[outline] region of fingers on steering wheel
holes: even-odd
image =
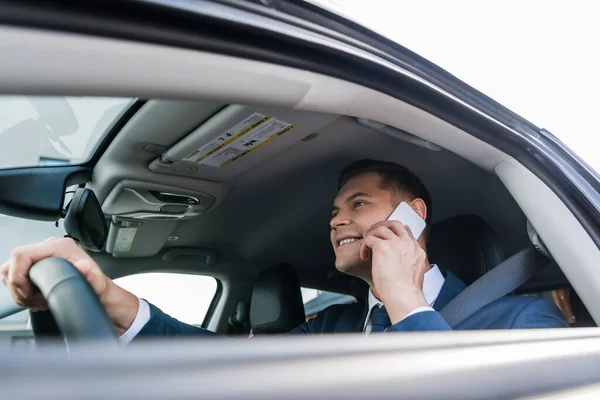
[[[48,306],[46,301],[41,292],[37,292],[25,297],[19,293],[15,291],[18,289],[11,288],[11,295],[17,305],[30,309],[33,311],[42,311],[48,309]]]
[[[45,299],[41,293],[39,292],[38,292],[33,295],[29,297],[29,305],[26,307],[33,311],[44,311],[48,309],[48,305]]]

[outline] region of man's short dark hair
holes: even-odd
[[[395,191],[394,196],[401,195],[407,196],[411,200],[419,198],[424,201],[427,208],[427,214],[426,219],[427,227],[425,232],[427,240],[429,236],[433,206],[431,198],[428,191],[421,181],[412,171],[401,165],[391,162],[368,159],[364,159],[352,163],[342,170],[339,176],[338,183],[338,191],[351,179],[360,175],[371,172],[376,172],[382,177],[381,188],[387,190],[391,188]]]

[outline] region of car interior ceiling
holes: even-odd
[[[331,204],[336,193],[337,174],[347,164],[362,157],[394,161],[406,166],[420,176],[433,198],[433,229],[429,252],[431,261],[449,269],[470,283],[508,256],[529,245],[525,216],[500,180],[492,173],[445,149],[414,144],[348,116],[299,111],[276,107],[233,105],[204,101],[149,100],[118,133],[95,167],[93,181],[89,186],[97,193],[106,214],[112,217],[113,239],[123,227],[135,220],[137,233],[129,250],[124,252],[109,244],[107,253],[93,254],[108,275],[114,277],[149,271],[191,272],[211,275],[227,283],[229,293],[236,293],[215,313],[222,315],[217,329],[222,329],[241,299],[250,300],[255,278],[269,266],[285,264],[293,267],[303,286],[349,294],[359,298],[366,296],[366,286],[362,281],[338,273],[333,266],[333,255],[328,238]],[[296,126],[289,133],[223,168],[206,167],[201,164],[194,170],[183,170],[174,162],[165,163],[165,154],[185,154],[200,147],[193,138],[200,132],[202,140],[225,131],[253,112],[271,116]],[[192,218],[182,218],[178,215],[156,213],[134,218],[144,201],[161,202],[147,193],[159,192],[195,197],[207,210]],[[547,280],[523,292],[534,293],[569,285],[559,269]]]

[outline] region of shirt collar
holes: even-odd
[[[436,264],[432,264],[431,269],[424,273],[423,290],[423,294],[429,306],[433,306],[440,292],[445,281],[445,279],[439,268]],[[375,305],[382,306],[383,304],[373,293],[371,289],[369,289],[368,300],[368,315]]]

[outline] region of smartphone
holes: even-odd
[[[400,222],[404,225],[409,227],[415,239],[418,239],[421,235],[426,226],[426,222],[405,202],[401,202],[392,213],[388,219],[389,220],[396,220]]]

